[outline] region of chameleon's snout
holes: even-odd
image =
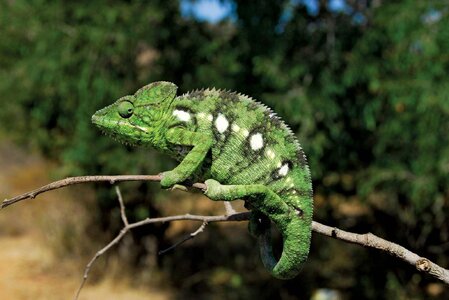
[[[96,113],[92,115],[91,119],[92,123],[101,128],[105,128],[109,127],[108,124],[111,118],[111,114],[110,107],[107,107],[97,111]],[[108,116],[109,114],[109,118]]]
[[[97,113],[96,113],[93,115],[92,116],[91,120],[93,124],[98,125],[99,121],[99,117]]]
[[[110,116],[110,112],[106,109],[101,109],[94,114],[92,115],[91,120],[94,125],[100,129],[103,133],[111,136],[117,139],[118,137],[117,132],[114,126],[115,123],[116,125],[116,120],[111,120]]]
[[[93,124],[98,125],[101,123],[101,117],[105,115],[106,114],[102,111],[104,110],[100,110],[96,112],[92,115],[91,120]]]

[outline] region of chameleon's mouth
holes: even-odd
[[[120,128],[124,128],[133,129],[128,131],[130,133],[134,133],[136,129],[145,132],[144,128],[134,125],[124,120],[110,120],[107,118],[105,118],[105,115],[101,109],[93,115],[91,119],[93,124],[94,124],[99,128],[102,133],[123,144],[130,146],[136,146],[141,144],[140,136],[136,136],[133,134],[127,134],[120,130]]]
[[[109,137],[118,142],[127,146],[136,146],[140,144],[138,142],[131,139],[127,138],[122,135],[117,133],[109,128],[105,127],[99,126],[99,128],[103,134]]]

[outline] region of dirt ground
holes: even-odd
[[[78,261],[72,262],[68,258],[62,262],[57,260],[51,247],[51,237],[56,229],[55,223],[62,218],[71,218],[77,223],[77,213],[82,211],[82,207],[77,203],[79,199],[68,199],[72,194],[62,191],[56,191],[39,196],[36,200],[19,203],[0,211],[0,299],[20,300],[25,299],[72,299],[80,283],[84,263]],[[37,156],[26,153],[4,142],[0,142],[0,199],[8,198],[33,189],[49,182],[52,166]],[[141,288],[131,287],[125,279],[119,282],[115,279],[106,277],[99,282],[87,282],[79,299],[125,299],[129,300],[152,299],[171,299],[169,292],[149,287]],[[59,200],[64,197],[64,201]]]

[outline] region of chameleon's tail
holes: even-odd
[[[281,279],[290,279],[295,277],[300,271],[303,264],[307,258],[310,246],[311,230],[311,221],[294,215],[291,220],[287,224],[284,219],[283,222],[277,222],[276,216],[272,217],[270,216],[282,234],[283,240],[283,251],[279,260],[277,261],[273,254],[271,243],[272,243],[271,238],[270,221],[267,219],[263,221],[263,228],[258,236],[261,258],[264,265],[271,272],[274,277]]]

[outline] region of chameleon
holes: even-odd
[[[162,188],[171,188],[189,181],[204,181],[206,187],[204,194],[213,201],[230,201],[241,199],[250,211],[249,230],[258,240],[260,254],[263,265],[275,277],[281,279],[291,279],[297,276],[308,257],[310,246],[313,204],[311,175],[305,154],[292,131],[278,115],[265,105],[244,94],[212,88],[193,91],[177,96],[177,87],[173,82],[157,81],[142,87],[133,95],[124,96],[112,104],[96,112],[92,117],[92,122],[104,132],[122,143],[133,145],[149,146],[176,159],[180,163],[172,170],[161,173],[162,177],[160,183]],[[283,239],[283,247],[279,260],[274,256],[271,243],[271,223],[275,224]]]

